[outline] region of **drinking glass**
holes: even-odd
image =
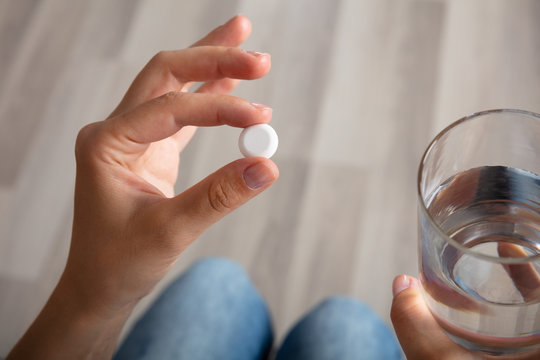
[[[522,110],[502,109],[480,112],[458,120],[438,134],[425,151],[419,167],[418,178],[419,212],[419,269],[424,297],[434,317],[447,334],[457,343],[466,348],[495,355],[521,353],[540,348],[540,176],[540,115]]]

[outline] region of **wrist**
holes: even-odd
[[[65,271],[50,297],[48,305],[56,309],[63,309],[69,316],[82,322],[87,322],[98,323],[104,321],[109,322],[124,321],[128,318],[136,304],[136,301],[119,304],[114,298],[105,294],[101,294],[95,289],[91,289],[85,284],[69,273]]]
[[[131,313],[132,307],[128,307],[114,312],[105,311],[100,307],[95,305],[93,301],[86,301],[82,299],[76,288],[72,287],[63,276],[39,315],[20,341],[13,349],[7,359],[28,358],[53,359],[96,359],[111,358],[117,344],[118,338],[125,322]]]

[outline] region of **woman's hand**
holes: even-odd
[[[540,359],[540,352],[538,351],[524,353],[518,356],[506,357],[496,356],[490,356],[467,350],[453,342],[444,332],[433,317],[424,300],[420,288],[419,280],[406,275],[399,275],[394,279],[393,286],[394,297],[391,312],[391,317],[398,339],[408,360],[425,359],[449,360],[454,359],[464,360],[489,359],[511,359],[515,360],[522,359]]]
[[[270,56],[237,48],[249,35],[251,28],[249,20],[242,16],[236,16],[224,25],[219,27],[188,49],[162,52],[155,55],[136,78],[119,105],[106,120],[88,125],[80,131],[76,144],[77,169],[72,240],[68,260],[60,281],[44,310],[14,350],[11,356],[38,354],[40,358],[72,358],[91,354],[100,359],[111,355],[123,323],[139,299],[148,294],[186,248],[212,224],[265,189],[278,178],[278,170],[274,163],[265,158],[250,158],[238,160],[220,169],[181,194],[174,196],[174,185],[178,176],[179,154],[189,141],[197,126],[213,126],[226,125],[241,127],[270,122],[272,109],[242,99],[226,95],[235,88],[240,79],[255,79],[264,76],[270,70]],[[205,82],[195,93],[186,92],[194,81]],[[80,348],[76,352],[65,353],[74,343]],[[55,322],[55,318],[67,318],[65,321]],[[55,331],[65,323],[66,328]],[[35,352],[27,353],[31,347]]]
[[[420,285],[418,280],[412,277],[405,275],[399,275],[394,279],[393,286],[394,297],[391,312],[391,317],[393,325],[403,350],[409,360],[419,359],[436,359],[440,360],[449,359],[458,359],[462,360],[475,359],[482,359],[482,357],[467,350],[454,343],[443,331],[432,316],[423,299],[423,295],[420,291]]]
[[[278,176],[277,167],[269,160],[261,158],[239,160],[224,167],[183,193],[174,197],[174,185],[178,176],[179,154],[191,138],[196,126],[212,126],[225,125],[244,127],[270,121],[273,112],[269,108],[227,95],[237,85],[238,79],[255,79],[264,76],[270,70],[270,55],[247,52],[235,47],[244,41],[249,32],[249,21],[243,17],[236,17],[223,27],[217,29],[189,49],[158,53],[137,77],[118,107],[109,118],[102,122],[91,124],[80,131],[76,146],[77,168],[73,238],[64,278],[93,307],[98,306],[104,311],[116,311],[125,306],[130,307],[149,292],[168,270],[185,248],[213,223],[269,186]],[[185,92],[192,81],[207,81],[196,93]]]

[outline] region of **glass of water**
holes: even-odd
[[[498,355],[528,352],[540,347],[540,115],[525,111],[505,109],[480,112],[461,119],[443,130],[429,145],[420,164],[418,176],[419,211],[419,257],[420,277],[426,301],[437,322],[456,343],[468,349]]]

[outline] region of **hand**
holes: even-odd
[[[454,343],[443,331],[432,316],[423,299],[423,295],[420,291],[418,279],[405,275],[399,275],[394,279],[393,286],[394,297],[391,310],[391,317],[394,328],[403,350],[408,359],[435,359],[439,360],[452,359],[483,359],[479,355],[469,351]]]
[[[399,275],[394,279],[393,286],[394,297],[391,310],[391,318],[399,341],[408,359],[432,359],[443,360],[458,359],[462,360],[473,359],[537,359],[540,354],[538,351],[527,353],[512,357],[490,356],[467,350],[453,342],[438,325],[424,301],[420,288],[419,280],[406,275]]]
[[[228,213],[268,187],[278,176],[277,167],[269,160],[261,158],[241,159],[224,167],[180,195],[173,197],[179,162],[179,155],[193,134],[195,126],[211,126],[226,125],[241,127],[270,122],[272,109],[242,99],[224,95],[234,89],[240,79],[253,79],[263,77],[270,69],[270,55],[249,52],[236,48],[249,35],[250,23],[245,17],[239,16],[214,31],[189,49],[158,53],[139,74],[118,107],[106,121],[91,124],[81,130],[76,143],[77,173],[75,195],[75,210],[72,243],[63,279],[91,308],[114,312],[126,306],[131,307],[142,297],[148,294],[169,269],[181,253],[207,228]],[[196,93],[185,93],[192,81],[207,81]]]
[[[77,173],[76,178],[74,219],[71,246],[65,270],[47,305],[12,353],[11,357],[74,358],[81,356],[104,358],[111,354],[124,321],[139,300],[149,293],[187,247],[212,224],[271,185],[278,178],[278,170],[274,163],[264,158],[250,158],[238,160],[220,169],[181,194],[174,196],[174,185],[178,176],[179,154],[193,136],[196,126],[211,126],[226,125],[241,127],[270,122],[272,109],[242,99],[226,95],[236,87],[240,79],[255,79],[264,76],[270,70],[270,55],[236,49],[249,35],[251,28],[249,20],[242,16],[236,16],[224,25],[219,27],[188,49],[161,52],[154,56],[136,78],[119,105],[106,120],[88,125],[80,131],[76,144]],[[206,82],[194,93],[186,92],[194,81]]]

